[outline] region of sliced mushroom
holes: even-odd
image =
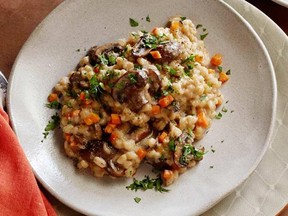
[[[132,55],[136,56],[137,57],[144,57],[148,55],[152,49],[152,48],[147,47],[147,41],[151,36],[147,34],[144,34],[144,35],[140,37],[139,41],[133,46],[132,51]]]
[[[109,60],[111,56],[116,59],[117,57],[121,56],[122,53],[124,49],[125,48],[118,43],[109,43],[98,47],[96,46],[92,47],[88,52],[89,60],[92,65],[95,65],[96,63],[100,63],[100,59],[99,61],[100,56],[104,56],[107,60]],[[108,65],[110,66],[116,63],[108,61]]]
[[[112,146],[108,144],[110,143],[100,140],[91,140],[86,143],[85,148],[86,149],[81,149],[79,152],[80,156],[85,160],[90,162],[93,163],[93,158],[97,156],[98,157],[102,158],[106,163],[108,165],[105,169],[109,174],[115,177],[120,177],[124,176],[124,171],[125,171],[120,165],[116,165],[113,161],[114,158],[118,158],[119,156],[119,152]]]
[[[161,73],[157,70],[155,70],[149,69],[148,72],[148,82],[150,86],[148,91],[149,91],[150,94],[153,95],[159,90],[160,86],[161,79],[160,74]]]
[[[149,126],[149,125],[144,126],[146,127],[138,127],[132,131],[131,135],[130,133],[130,138],[134,140],[135,140],[136,143],[139,142],[147,137],[152,134],[152,131],[150,127]]]
[[[78,71],[76,72],[75,72],[71,75],[69,79],[71,86],[74,90],[77,89],[89,89],[89,82],[88,80],[83,78],[81,74],[82,73]]]
[[[128,72],[121,76],[116,82],[112,90],[112,96],[113,98],[121,103],[127,103],[128,107],[133,111],[137,112],[138,111],[142,108],[144,104],[148,103],[148,101],[145,96],[144,90],[143,90],[146,85],[147,81],[147,74],[142,70],[138,71]]]
[[[117,167],[111,159],[108,164],[110,166],[107,169],[108,173],[112,176],[117,177],[123,177],[125,173],[125,170],[122,168],[118,166]]]
[[[180,44],[177,42],[175,41],[171,42],[173,41],[164,44],[160,44],[157,48],[157,51],[159,51],[161,55],[161,58],[156,61],[165,62],[170,62],[179,56],[180,52]]]
[[[91,140],[87,142],[84,149],[80,150],[79,154],[80,154],[81,158],[82,156],[85,160],[90,161],[91,161],[93,157],[97,156],[103,158],[106,162],[110,160],[111,158],[111,156],[104,151],[103,147],[104,145],[109,146],[107,142],[100,140]],[[117,152],[116,151],[111,145],[110,147],[112,151],[113,149],[113,152]]]
[[[187,167],[190,160],[194,159],[193,156],[194,155],[189,155],[185,156],[185,161],[183,160],[184,158],[183,153],[183,149],[185,145],[191,145],[192,147],[193,140],[194,139],[185,132],[183,132],[178,138],[175,142],[175,146],[174,159],[175,164],[179,167]]]

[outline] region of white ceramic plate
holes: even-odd
[[[271,0],[274,1],[276,3],[288,8],[288,0]]]
[[[79,1],[73,0],[64,2],[44,20],[31,36],[19,54],[14,66],[8,91],[8,107],[14,129],[39,181],[55,196],[64,203],[80,212],[91,215],[115,215],[119,216],[138,215],[195,215],[199,214],[218,202],[244,180],[253,170],[259,162],[267,147],[274,121],[276,97],[276,82],[271,61],[263,44],[247,22],[242,19],[237,13],[223,2],[215,1],[169,1],[165,0],[133,1],[95,1],[91,0]],[[153,26],[164,26],[169,16],[181,15],[191,18],[195,24],[201,23],[208,29],[209,35],[205,39],[207,47],[211,54],[219,52],[224,54],[224,69],[232,69],[231,79],[223,88],[224,98],[230,102],[224,105],[229,109],[220,120],[215,120],[209,132],[200,143],[210,150],[211,144],[216,152],[207,153],[204,159],[194,168],[182,175],[170,188],[171,192],[162,194],[150,191],[136,193],[126,190],[125,186],[131,183],[131,179],[116,181],[108,179],[96,179],[80,172],[73,167],[71,160],[64,156],[62,140],[59,132],[50,137],[42,143],[42,133],[50,117],[53,113],[44,107],[48,93],[58,80],[74,68],[87,49],[94,45],[113,41],[127,36],[129,32],[135,29],[143,29],[150,30]],[[141,25],[137,28],[132,28],[129,24],[129,17],[137,19]],[[141,197],[142,201],[138,204],[132,199],[137,196]],[[150,15],[151,23],[145,21],[146,15]]]

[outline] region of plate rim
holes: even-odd
[[[270,120],[270,124],[267,137],[266,135],[265,143],[263,146],[261,154],[257,158],[254,163],[241,179],[240,178],[236,185],[228,191],[222,194],[221,198],[217,199],[218,201],[208,205],[210,206],[204,209],[200,209],[198,213],[202,213],[206,211],[215,205],[222,200],[232,192],[234,191],[236,187],[243,183],[251,174],[256,168],[262,159],[265,153],[268,148],[272,138],[273,130],[275,126],[276,115],[277,105],[277,83],[274,69],[272,61],[270,56],[263,42],[260,37],[253,28],[250,23],[243,18],[235,9],[223,0],[219,0],[218,2],[222,3],[225,7],[231,11],[245,26],[257,41],[265,55],[265,57],[269,66],[270,75],[272,80],[272,87],[273,91],[272,102],[272,110]],[[7,103],[8,113],[10,117],[13,130],[17,135],[17,128],[16,130],[15,120],[11,106],[11,101],[13,100],[11,97],[11,89],[13,85],[14,76],[16,76],[15,70],[18,60],[21,58],[23,50],[28,46],[30,42],[50,19],[52,19],[55,13],[58,13],[68,5],[73,2],[68,1],[64,1],[53,10],[35,29],[24,44],[17,56],[13,65],[9,79],[7,94]],[[79,212],[86,214],[92,214],[89,210],[84,210],[83,208],[79,208],[60,196],[58,192],[51,187],[46,181],[39,176],[32,166],[31,166],[34,174],[39,182],[55,197],[60,201],[66,205]],[[20,142],[18,143],[22,146]]]

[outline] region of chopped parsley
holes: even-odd
[[[203,27],[203,25],[201,24],[197,24],[196,27],[196,29]]]
[[[137,27],[139,24],[137,21],[131,18],[129,18],[129,22],[131,27]]]
[[[151,21],[149,15],[146,16],[146,21],[149,22]]]
[[[113,55],[109,55],[108,58],[108,63],[111,67],[111,65],[115,65],[116,63],[116,57]]]
[[[113,70],[109,69],[111,70],[107,70],[104,75],[103,80],[110,80],[118,76],[119,74],[119,72],[115,72],[115,70],[111,69]]]
[[[222,66],[218,66],[217,69],[218,67],[219,72],[222,72],[223,69]]]
[[[137,83],[137,75],[135,73],[131,73],[127,75],[129,76],[128,77],[132,85],[133,84]]]
[[[173,68],[169,67],[168,65],[164,65],[164,67],[170,75],[176,75],[177,73],[177,71]]]
[[[221,110],[221,111],[226,113],[228,110],[226,107],[223,107]]]
[[[108,65],[109,62],[107,58],[106,60],[106,57],[104,55],[100,55],[99,58],[101,64],[104,65]]]
[[[138,203],[141,201],[141,198],[137,197],[135,197],[134,200],[137,204]]]
[[[45,140],[49,134],[49,132],[57,128],[60,124],[60,118],[57,113],[56,114],[52,116],[50,121],[48,121],[48,123],[45,128],[43,133],[44,137]],[[40,141],[43,142],[43,141],[44,140]]]
[[[96,79],[96,75],[95,75],[89,80],[90,86],[89,91],[89,95],[94,98],[94,99],[99,97],[103,92],[104,91],[103,87],[103,83],[99,82],[97,78]]]
[[[45,106],[50,109],[57,109],[55,110],[61,109],[62,106],[61,103],[60,103],[57,101],[53,101],[51,102],[46,104]]]
[[[217,119],[221,119],[223,115],[222,114],[220,111],[215,117]]]
[[[194,62],[195,60],[195,55],[190,55],[189,57],[185,59],[182,63],[183,64],[190,62]]]
[[[180,21],[183,21],[187,18],[183,16],[179,18],[182,20]]]
[[[170,191],[162,187],[162,183],[163,183],[161,178],[160,176],[156,177],[158,178],[152,179],[148,176],[144,176],[146,177],[142,180],[138,180],[134,178],[133,179],[133,183],[126,187],[127,190],[131,190],[136,192],[137,190],[141,190],[145,191],[149,189],[155,189],[153,190],[163,193],[161,192],[166,192]]]
[[[201,40],[204,40],[208,34],[208,33],[204,34],[201,34],[200,37]]]
[[[181,155],[179,162],[184,165],[186,165],[189,161],[187,160],[189,160],[187,156],[191,154],[193,155],[196,160],[200,160],[203,157],[204,153],[204,152],[196,150],[197,149],[193,146],[189,144],[188,144],[184,145],[184,146],[182,150],[182,157]]]
[[[226,73],[226,75],[231,75],[231,69],[229,69]]]
[[[170,142],[168,144],[169,150],[172,150],[170,151],[175,152],[175,148],[176,148],[175,144],[175,140],[170,140]]]
[[[145,46],[145,47],[153,49],[157,48],[157,47],[159,43],[158,39],[154,35],[146,34],[146,36],[143,40],[143,42]]]

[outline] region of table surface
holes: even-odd
[[[18,53],[29,36],[36,27],[52,10],[60,4],[64,0],[47,0],[43,1],[35,0],[14,0],[12,1],[0,0],[0,25],[1,29],[0,34],[0,69],[8,79],[13,65]],[[288,9],[269,0],[247,0],[252,4],[258,8],[267,15],[288,35]],[[288,215],[287,211],[278,215],[281,216]],[[47,194],[49,199],[52,199],[52,203],[54,198]]]

